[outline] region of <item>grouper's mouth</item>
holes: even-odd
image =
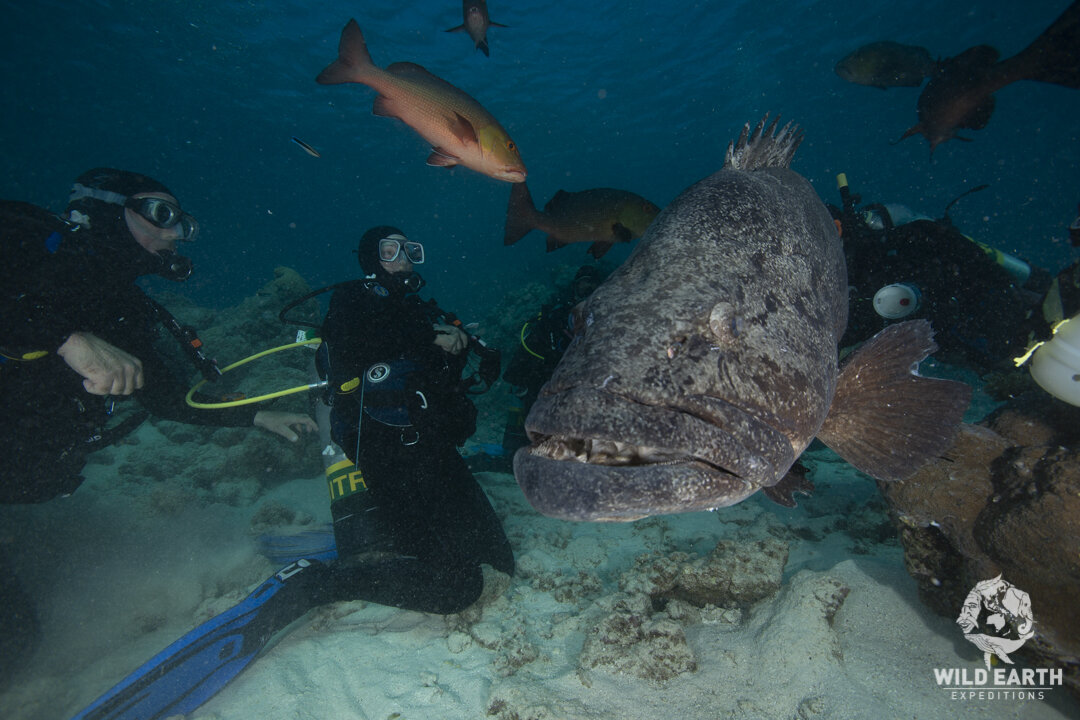
[[[539,399],[526,424],[533,444],[518,451],[514,460],[515,475],[529,502],[543,514],[564,519],[626,521],[650,515],[694,511],[735,504],[767,484],[775,482],[778,467],[787,467],[793,459],[791,445],[785,436],[749,414],[722,401],[706,398],[680,400],[679,406],[650,405],[586,387]]]
[[[634,466],[672,464],[694,460],[693,456],[689,454],[646,445],[636,445],[626,442],[587,438],[577,438],[562,436],[546,436],[538,439],[530,449],[534,455],[560,461],[574,461],[593,464],[613,466]]]

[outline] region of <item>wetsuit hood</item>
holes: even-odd
[[[127,224],[122,199],[140,193],[156,192],[176,196],[162,183],[143,174],[110,168],[94,168],[76,178],[67,208],[69,220],[81,226],[81,232],[91,251],[109,262],[115,269],[116,275],[136,277],[153,273],[174,281],[184,281],[190,275],[192,267],[189,259],[172,251],[148,252],[135,238]],[[107,199],[100,196],[114,193],[116,198]]]
[[[382,239],[397,235],[404,239],[406,237],[403,231],[393,226],[376,226],[367,230],[360,239],[357,250],[358,261],[366,277],[375,280],[392,293],[408,294],[417,292],[426,284],[417,272],[394,274],[387,272],[380,261],[379,254],[379,244]]]

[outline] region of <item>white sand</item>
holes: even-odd
[[[1059,688],[1045,700],[959,701],[935,685],[933,667],[981,667],[982,659],[949,618],[936,617],[920,604],[896,544],[866,545],[874,554],[860,554],[850,534],[834,529],[839,518],[857,525],[861,508],[877,491],[840,464],[817,462],[818,493],[791,512],[758,498],[722,511],[647,520],[632,524],[572,524],[540,517],[528,507],[510,475],[481,474],[516,550],[520,572],[503,592],[459,617],[445,618],[357,602],[319,608],[299,621],[221,693],[189,717],[223,720],[360,718],[413,720],[497,717],[506,720],[637,718],[1063,718],[1080,716],[1077,705]],[[248,505],[177,505],[162,501],[163,488],[118,479],[115,464],[88,466],[89,482],[71,498],[38,506],[0,508],[4,544],[26,586],[39,598],[45,637],[23,675],[0,698],[0,718],[67,718],[193,625],[230,606],[275,568],[256,554],[248,529],[251,514],[270,499],[307,511],[319,522],[328,518],[323,482],[318,477],[287,482]],[[646,552],[706,554],[722,539],[780,538],[791,546],[781,591],[734,618],[706,612],[701,622],[682,622],[697,669],[662,682],[578,666],[585,633],[609,612],[620,575]],[[825,620],[819,596],[839,582],[851,589],[831,624]],[[144,425],[137,451],[144,454],[164,439]]]

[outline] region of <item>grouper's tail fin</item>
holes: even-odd
[[[788,167],[803,137],[799,127],[789,122],[777,133],[779,116],[766,127],[769,117],[768,112],[758,123],[751,134],[749,122],[744,127],[737,142],[729,143],[724,164],[725,169],[748,171],[768,167]]]
[[[917,364],[936,349],[930,324],[922,319],[888,326],[854,352],[841,371],[834,400],[818,438],[858,469],[880,480],[892,481],[905,479],[928,461],[941,455],[949,446],[971,399],[971,387],[961,382],[921,377],[917,373]]]

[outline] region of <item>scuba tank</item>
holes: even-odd
[[[316,397],[314,413],[319,432],[322,460],[331,503],[355,493],[368,490],[361,471],[347,456],[343,449],[333,439],[331,412],[332,389],[328,388]],[[324,380],[329,376],[328,355],[325,344],[320,344],[317,349],[311,365],[311,373],[314,383]],[[306,337],[306,331],[300,331],[297,335]]]

